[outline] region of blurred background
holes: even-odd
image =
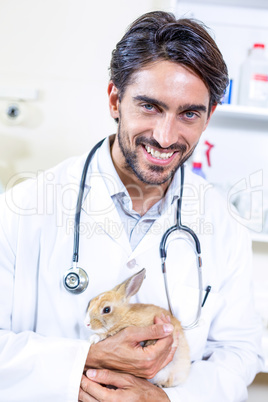
[[[178,17],[183,16],[197,18],[206,24],[221,50],[228,66],[231,82],[222,105],[218,107],[190,163],[201,163],[204,174],[225,196],[230,213],[251,231],[253,242],[254,262],[254,285],[257,307],[263,319],[263,346],[266,356],[266,373],[259,374],[249,390],[249,401],[259,402],[268,400],[268,156],[268,0],[154,0],[98,0],[0,0],[0,47],[1,51],[0,76],[0,192],[27,177],[32,177],[68,157],[86,152],[100,139],[116,131],[116,127],[108,112],[107,89],[111,52],[129,24],[137,17],[145,12],[160,9],[173,12]],[[206,158],[208,149],[210,158]]]

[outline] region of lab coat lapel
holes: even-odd
[[[87,194],[82,205],[82,210],[94,220],[94,224],[97,231],[101,230],[107,234],[112,240],[116,242],[129,254],[131,253],[131,247],[119,215],[111,197],[110,196],[102,176],[97,172],[93,170],[90,175],[89,184],[87,191]]]
[[[102,148],[108,145],[105,142],[96,152],[91,161],[89,166],[85,183],[82,206],[82,210],[87,215],[89,220],[90,219],[94,221],[89,223],[94,226],[90,228],[97,233],[104,233],[121,246],[128,255],[131,253],[131,247],[117,210],[110,196],[103,178],[98,169],[98,155]],[[87,155],[84,155],[75,162],[70,172],[70,176],[76,180],[78,187],[80,182],[85,160]],[[81,213],[81,224],[85,218]]]

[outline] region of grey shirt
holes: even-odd
[[[107,141],[106,153],[105,157],[98,158],[98,169],[104,180],[110,195],[116,207],[124,228],[127,234],[132,250],[134,250],[157,218],[159,218],[174,201],[174,200],[178,198],[178,189],[175,193],[175,190],[179,188],[179,183],[173,178],[164,197],[156,203],[142,216],[133,209],[132,201],[126,188],[120,178],[115,168],[111,157],[110,150],[109,141]]]

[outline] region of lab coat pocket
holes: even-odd
[[[185,334],[190,348],[191,360],[194,361],[203,357],[205,346],[208,338],[210,327],[220,303],[220,296],[218,293],[211,290],[202,308],[200,317],[198,321],[198,325],[190,329],[185,329]],[[175,307],[175,314],[180,321],[183,327],[186,327],[190,325],[196,320],[199,306],[199,289],[185,286],[179,288],[176,299],[173,295],[173,300],[177,300],[177,304]],[[202,295],[202,302],[206,294],[206,290],[203,290]]]

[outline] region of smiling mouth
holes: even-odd
[[[150,154],[155,158],[161,160],[166,160],[170,158],[175,152],[176,151],[170,152],[162,152],[162,153],[154,149],[147,145],[145,145],[145,148],[148,154]]]

